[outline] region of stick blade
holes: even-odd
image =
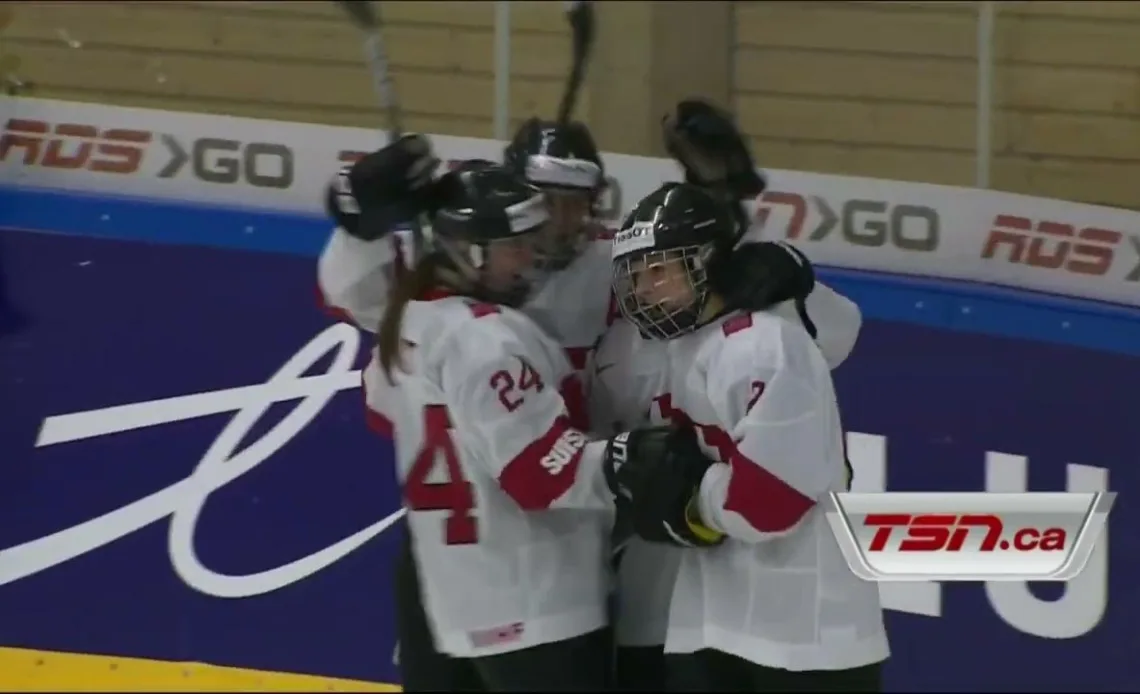
[[[587,1],[565,2],[567,19],[571,27],[572,39],[572,67],[558,112],[557,119],[559,123],[567,123],[571,117],[585,73],[595,34],[595,20],[593,3]]]
[[[359,28],[367,30],[375,29],[377,25],[377,16],[372,4],[369,0],[334,0],[346,13],[350,18]]]
[[[587,55],[594,40],[596,23],[593,2],[585,1],[571,2],[567,14],[572,33],[572,44],[576,60]]]

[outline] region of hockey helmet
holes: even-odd
[[[592,135],[584,124],[576,121],[564,124],[532,118],[522,124],[504,152],[504,165],[546,193],[553,221],[547,237],[543,239],[543,256],[551,269],[562,269],[581,253],[588,239],[588,229],[594,217],[598,196],[605,186],[604,166]]]
[[[671,339],[695,330],[704,322],[709,299],[708,268],[719,255],[731,253],[738,234],[738,224],[731,205],[711,194],[704,188],[686,183],[666,183],[637,204],[614,237],[612,250],[613,286],[619,308],[624,317],[639,328],[643,335],[659,339]]]
[[[483,160],[473,160],[462,163],[435,183],[431,231],[432,245],[443,257],[444,265],[475,298],[512,306],[519,305],[528,297],[541,275],[536,266],[538,232],[548,223],[549,215],[542,192],[502,165]]]

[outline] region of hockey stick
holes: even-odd
[[[567,2],[567,17],[571,27],[572,37],[572,66],[558,111],[557,120],[561,125],[567,123],[571,117],[585,73],[595,34],[595,24],[593,2],[580,0],[575,2]]]
[[[376,3],[365,0],[335,0],[336,4],[342,7],[355,26],[365,32],[364,51],[367,64],[371,74],[374,89],[379,100],[381,108],[386,111],[389,127],[389,142],[395,142],[403,133],[402,113],[390,77],[389,64],[382,37],[383,24]]]
[[[383,25],[378,4],[365,0],[334,0],[346,13],[355,26],[365,32],[364,49],[365,58],[371,75],[374,89],[382,109],[387,112],[389,144],[395,142],[404,134],[402,112],[390,76],[389,63],[382,37]],[[411,222],[411,256],[413,265],[427,246],[422,220],[418,217]],[[402,262],[397,264],[398,272],[409,269],[412,265]]]

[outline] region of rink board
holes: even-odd
[[[320,313],[314,299],[313,262],[328,229],[316,218],[0,189],[0,249],[13,298],[31,321],[20,334],[0,339],[0,654],[0,689],[23,687],[356,690],[394,682],[390,564],[397,541],[391,446],[365,430],[353,370],[359,367],[368,343]],[[1140,623],[1138,512],[1129,501],[1138,485],[1135,434],[1140,386],[1140,331],[1137,311],[1004,289],[826,269],[826,281],[859,301],[868,319],[856,353],[836,374],[848,430],[885,445],[888,489],[984,489],[987,466],[999,465],[995,452],[1025,457],[1028,489],[1066,489],[1066,483],[1103,484],[1122,493],[1109,524],[1102,561],[1061,595],[1062,586],[1034,586],[1024,596],[991,594],[981,585],[944,585],[889,616],[894,655],[887,670],[890,690],[1116,690],[1137,686],[1135,624]],[[306,345],[322,339],[330,354],[297,365],[296,376],[270,378]],[[69,419],[47,419],[141,403],[139,407]],[[250,469],[218,483],[227,462]],[[241,439],[233,452],[216,442],[231,435]],[[207,497],[187,479],[218,486]],[[268,411],[245,422],[260,404]]]

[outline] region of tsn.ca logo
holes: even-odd
[[[1129,235],[1119,231],[1092,226],[1080,228],[1070,224],[1044,220],[1034,221],[1028,218],[1014,215],[1000,214],[995,217],[981,253],[981,258],[986,259],[1004,256],[1009,263],[1081,275],[1104,276],[1110,272],[1121,254],[1131,255],[1132,266],[1123,278],[1127,281],[1140,282],[1140,234]]]
[[[835,493],[826,498],[825,513],[848,564],[856,575],[869,581],[1068,581],[1080,573],[1088,562],[1115,498],[1115,492],[1027,492],[1023,493],[947,492],[923,493]]]

